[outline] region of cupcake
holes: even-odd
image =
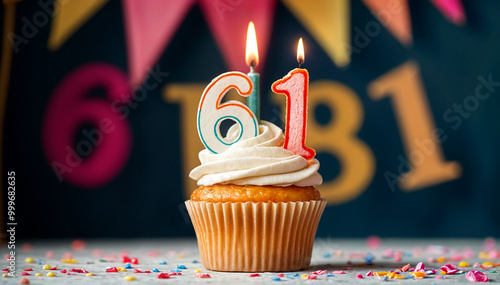
[[[307,268],[310,264],[315,233],[327,200],[321,198],[318,190],[314,186],[322,184],[322,176],[318,173],[319,163],[315,158],[308,160],[283,147],[284,137],[282,130],[272,123],[261,121],[258,136],[236,142],[223,152],[216,154],[206,149],[201,151],[199,155],[201,165],[192,170],[190,177],[196,180],[199,187],[186,203],[196,234],[202,262],[205,268],[217,271],[261,272],[266,271],[294,271]],[[239,134],[239,128],[233,126],[228,130],[227,139],[236,138]]]

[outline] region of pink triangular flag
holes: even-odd
[[[193,4],[195,0],[150,0],[146,1],[128,0],[122,0],[124,12],[125,30],[126,35],[129,71],[131,85],[136,88],[141,85],[146,76],[174,35],[189,9]]]
[[[244,72],[248,71],[245,61],[245,52],[247,28],[250,21],[254,22],[256,30],[260,61],[257,67],[257,71],[261,70],[264,66],[270,38],[272,25],[276,4],[276,0],[262,1],[243,0],[239,1],[226,1],[200,0],[201,6],[207,20],[209,26],[218,44],[225,61],[229,69]]]
[[[410,14],[408,0],[363,0],[364,3],[370,10],[383,26],[384,26],[395,36],[398,41],[407,46],[412,43],[412,31]]]
[[[433,3],[441,12],[443,14],[452,22],[456,25],[464,25],[466,20],[466,18],[463,6],[461,2],[461,0],[431,0]]]

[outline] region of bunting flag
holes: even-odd
[[[146,1],[128,0],[123,0],[125,31],[127,39],[127,47],[129,71],[131,86],[136,87],[141,85],[149,71],[158,59],[172,38],[185,17],[187,13],[194,3],[194,0],[185,0],[181,1],[173,0],[150,0]]]
[[[257,71],[261,71],[264,66],[271,34],[273,18],[277,0],[261,1],[244,0],[240,1],[224,1],[200,0],[201,7],[211,30],[218,43],[219,47],[229,69],[244,72],[248,70],[245,61],[245,49],[247,28],[250,21],[254,22],[256,30],[260,62],[256,69]]]
[[[74,0],[72,1],[54,1],[54,12],[48,44],[49,49],[56,50],[60,48],[72,35],[76,31],[110,0]]]
[[[456,25],[460,26],[464,25],[466,21],[466,17],[463,6],[461,0],[431,0],[433,3],[447,18],[449,20]]]
[[[314,1],[292,0],[283,0],[283,2],[318,42],[335,64],[340,67],[346,66],[350,61],[351,48],[350,27],[350,0],[320,0]]]
[[[363,0],[364,4],[370,9],[372,13],[385,28],[401,43],[406,46],[410,46],[412,43],[412,31],[410,14],[408,0]]]

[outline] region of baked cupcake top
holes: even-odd
[[[198,181],[198,186],[210,186],[216,184],[255,185],[268,185],[284,187],[292,185],[302,187],[314,186],[322,184],[322,178],[318,171],[320,162],[316,159],[307,160],[301,156],[295,154],[291,151],[283,148],[284,139],[283,130],[272,123],[262,120],[259,129],[259,134],[254,137],[234,143],[228,149],[221,153],[215,154],[206,149],[198,153],[201,165],[192,170],[189,176]],[[239,128],[234,126],[229,129],[227,136],[229,140],[239,135]]]

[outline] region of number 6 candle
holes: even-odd
[[[307,159],[312,159],[315,155],[315,151],[305,145],[307,122],[307,99],[309,80],[309,75],[307,69],[301,69],[300,66],[304,61],[304,51],[302,38],[300,38],[297,51],[297,60],[299,64],[299,68],[294,69],[287,74],[286,76],[272,84],[272,90],[273,92],[285,95],[287,99],[285,137],[284,148],[288,149],[301,156]]]

